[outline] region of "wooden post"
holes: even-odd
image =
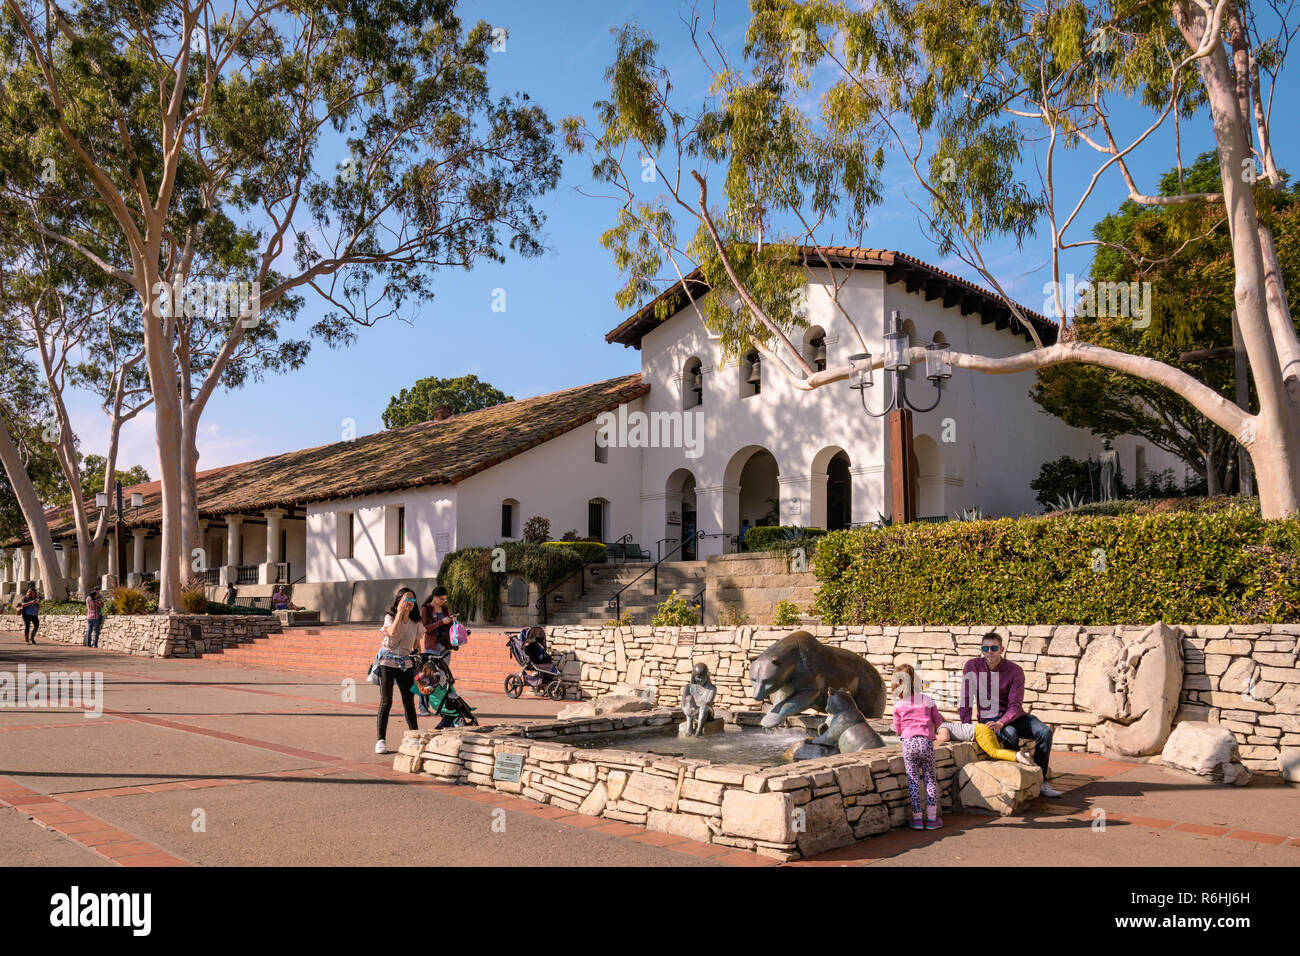
[[[895,409],[888,414],[888,432],[891,484],[891,504],[894,523],[908,523],[914,521],[916,516],[913,445],[912,414],[909,409]]]

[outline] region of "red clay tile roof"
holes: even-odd
[[[1031,341],[1029,333],[1023,329],[1003,297],[906,254],[895,251],[836,246],[831,247],[798,246],[801,262],[811,267],[823,266],[826,258],[834,267],[883,269],[888,282],[904,281],[908,292],[921,291],[927,300],[941,297],[945,307],[959,306],[963,315],[979,312],[982,324],[993,322],[998,329],[1007,328]],[[607,342],[640,348],[642,337],[660,323],[655,314],[656,306],[662,302],[670,302],[670,317],[690,302],[684,291],[683,282],[675,283],[606,335]],[[1059,329],[1055,322],[1022,306],[1021,311],[1034,325],[1045,345],[1055,342]],[[684,278],[685,287],[696,300],[710,290],[698,267]]]
[[[457,483],[595,419],[600,414],[647,394],[650,387],[636,374],[499,405],[436,422],[430,421],[335,443],[208,470],[197,474],[200,515],[206,518],[433,485]],[[159,526],[161,509],[160,481],[122,488],[126,500],[132,492],[141,492],[145,501],[139,511],[126,507],[124,526]],[[71,506],[49,510],[45,516],[56,539],[76,533]],[[30,543],[24,538],[4,542],[7,547]],[[87,504],[94,515],[93,498]]]

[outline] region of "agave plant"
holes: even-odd
[[[1080,507],[1086,503],[1086,499],[1074,492],[1069,492],[1064,496],[1058,496],[1054,510],[1063,512],[1068,511],[1072,511]]]
[[[958,521],[978,521],[983,519],[983,515],[981,509],[977,506],[963,509],[954,513],[954,519]]]
[[[892,516],[886,516],[882,513],[878,512],[878,517],[876,523],[877,528],[882,528],[891,526],[893,522]]]

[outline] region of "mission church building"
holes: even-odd
[[[892,514],[886,419],[870,417],[847,380],[802,392],[752,354],[728,361],[678,284],[618,325],[605,339],[641,351],[641,372],[477,411],[199,473],[198,490],[210,585],[292,583],[329,606],[348,606],[352,620],[381,617],[379,599],[340,603],[341,593],[357,583],[432,580],[448,551],[518,539],[529,516],[547,517],[554,538],[570,530],[608,542],[633,541],[651,554],[696,559],[733,550],[744,527],[774,523],[835,529],[872,522]],[[1066,455],[1084,459],[1101,448],[1098,439],[1043,412],[1029,397],[1033,374],[991,375],[955,369],[934,411],[914,415],[915,515],[939,519],[972,507],[993,518],[1039,511],[1030,483],[1044,462]],[[881,355],[892,312],[898,311],[913,346],[947,342],[954,351],[1006,357],[1034,346],[1003,298],[902,253],[841,247],[828,252],[840,286],[839,305],[854,317],[872,355]],[[840,365],[861,348],[830,296],[827,269],[810,264],[806,329],[799,344],[813,367]],[[158,570],[159,487],[155,482],[123,490],[141,494],[144,504],[125,513],[128,582]],[[1128,475],[1176,464],[1168,454],[1124,435],[1115,444]],[[49,512],[63,574],[75,581],[78,567],[70,508]],[[31,543],[10,541],[17,563],[6,568],[4,589],[33,578]],[[909,396],[923,408],[936,398],[923,365],[907,371]],[[877,372],[875,386],[863,391],[868,408],[879,413],[892,390]],[[1046,345],[1055,340],[1056,324],[1023,309]],[[710,295],[698,271],[685,279],[694,296]],[[699,531],[698,549],[674,552],[680,541]],[[671,313],[661,322],[654,311],[662,300]],[[96,572],[112,573],[105,553]]]

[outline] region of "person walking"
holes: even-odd
[[[24,635],[26,643],[36,644],[35,636],[39,627],[39,612],[40,602],[35,587],[29,587],[17,608],[23,619],[24,627]]]
[[[450,612],[448,605],[448,593],[445,587],[439,586],[434,588],[420,609],[420,618],[423,629],[423,651],[444,654],[450,651],[449,635],[451,626],[457,617]],[[416,696],[419,716],[434,716],[426,705],[424,696]]]
[[[97,648],[103,622],[103,601],[99,588],[92,587],[85,600],[86,607],[87,627],[83,643],[87,647]]]
[[[409,661],[421,632],[419,612],[414,591],[409,588],[401,588],[385,618],[381,631],[384,637],[379,653],[380,701],[377,717],[377,739],[374,753],[387,755],[386,736],[387,726],[392,703],[393,685],[397,685],[402,701],[406,723],[409,729],[418,730],[414,696],[411,688],[415,682],[415,672]]]

